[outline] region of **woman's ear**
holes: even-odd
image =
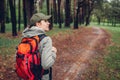
[[[39,26],[40,24],[40,22],[36,22],[36,26]]]

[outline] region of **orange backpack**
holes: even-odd
[[[41,56],[40,56],[41,54],[39,53],[38,46],[39,42],[47,35],[36,35],[38,36],[28,37],[23,38],[17,47],[16,58],[16,62],[15,66],[16,70],[15,70],[18,76],[19,77],[25,80],[40,80],[44,72],[44,71],[41,65]]]

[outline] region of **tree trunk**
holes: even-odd
[[[98,16],[97,15],[98,25],[100,25],[100,17]]]
[[[82,10],[82,14],[81,19],[81,23],[84,24],[85,12],[84,8],[85,10],[84,5],[83,3]]]
[[[79,8],[79,18],[80,16],[79,21],[80,25],[84,23],[84,2],[86,1],[80,1],[78,2]]]
[[[13,0],[9,0],[10,10],[11,14],[12,18],[11,16],[12,26],[12,36],[17,36],[17,31],[16,28],[17,30],[16,25],[16,18],[15,7],[13,3]]]
[[[49,29],[51,30],[53,27],[53,0],[50,2],[50,13],[52,16],[50,19],[50,25]]]
[[[70,14],[70,10],[71,4],[70,6],[71,2],[70,0],[66,0],[65,3],[65,25],[66,27],[70,27],[70,22],[71,18]]]
[[[40,12],[40,8],[42,5],[42,0],[34,0],[34,13]]]
[[[86,18],[86,26],[90,25],[89,24],[89,14]]]
[[[18,5],[18,31],[20,31],[21,18],[21,5],[20,7],[21,3],[21,0],[19,0]]]
[[[27,17],[26,15],[27,19],[28,25],[30,20],[30,19],[34,12],[34,0],[25,0],[25,6],[26,4],[25,8],[26,12]]]
[[[61,21],[60,8],[61,0],[58,0],[58,18],[59,28],[62,28]]]
[[[57,15],[57,11],[56,0],[53,0],[53,19],[54,23],[57,23],[58,22],[57,18],[58,19]]]
[[[90,21],[90,16],[93,9],[94,4],[94,0],[90,0],[89,2],[88,0],[87,9],[87,13],[86,22],[86,26],[89,25]]]
[[[44,0],[39,0],[39,6],[41,10],[43,8],[43,4]]]
[[[6,13],[5,18],[5,22],[8,23],[10,22],[10,15],[9,4],[8,0],[6,0],[6,7],[5,11]]]
[[[23,16],[24,24],[24,28],[28,27],[27,26],[27,15],[26,11],[26,7],[25,3],[26,5],[26,0],[23,0]]]
[[[80,9],[80,5],[78,4],[77,3],[76,11],[75,15],[76,14],[74,17],[74,29],[78,29],[78,17]]]
[[[50,10],[49,5],[49,0],[46,0],[47,8],[47,12],[48,16],[50,13],[49,8]]]
[[[1,0],[0,5],[0,20],[1,32],[0,30],[1,33],[5,33],[5,0]]]
[[[74,16],[74,29],[78,29],[78,10],[77,8],[76,16]]]
[[[53,15],[50,19],[50,28],[49,26],[50,30],[53,28]],[[51,9],[51,16],[53,14],[52,11],[52,6]]]

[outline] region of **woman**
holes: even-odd
[[[44,76],[43,74],[42,80],[49,80],[49,72],[50,66],[51,68],[54,63],[55,62],[57,49],[56,48],[52,46],[52,41],[50,37],[48,36],[47,36],[45,37],[40,41],[39,46],[39,50],[41,54],[41,64],[43,68],[45,71]],[[25,29],[22,34],[23,37],[30,37],[38,35],[42,35],[46,33],[45,32],[49,31],[49,27],[50,23],[49,24],[48,19],[52,18],[51,17],[51,15],[46,15],[42,13],[37,13],[33,15],[30,20],[30,26]]]

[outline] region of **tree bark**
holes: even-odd
[[[0,5],[0,24],[1,28],[0,32],[3,33],[5,33],[5,0],[1,0]]]
[[[20,31],[20,27],[22,26],[20,26],[21,22],[21,5],[20,7],[21,3],[21,0],[19,0],[18,5],[18,31]]]
[[[80,6],[78,2],[76,9],[74,10],[76,10],[75,13],[76,11],[74,18],[74,29],[78,29],[78,17],[80,9]]]
[[[62,28],[61,21],[60,8],[61,0],[58,0],[58,18],[59,28]]]
[[[13,3],[13,0],[9,0],[10,10],[11,15],[12,17],[11,16],[12,26],[12,36],[17,36],[17,31],[16,28],[17,30],[16,25],[16,18],[15,7]]]
[[[34,12],[34,0],[25,0],[26,2],[25,1],[26,8],[25,6],[26,13],[27,17],[26,15],[27,18],[27,21],[29,25],[29,21]]]
[[[53,0],[53,22],[57,24],[58,20],[56,19],[58,19],[57,15],[57,11],[56,0]]]
[[[95,0],[89,0],[88,4],[87,5],[87,11],[86,22],[86,26],[89,25],[90,21],[90,16],[93,9],[94,1]]]
[[[51,30],[53,27],[53,0],[50,2],[50,13],[52,16],[49,21],[50,21],[50,25],[49,29]]]
[[[8,23],[10,22],[10,15],[9,4],[8,0],[6,0],[6,4],[4,5],[6,5],[5,9],[6,7],[5,11],[6,13],[5,18],[5,22]],[[3,4],[3,3],[2,2],[2,4]]]
[[[23,0],[23,16],[24,24],[24,28],[28,27],[27,26],[27,15],[26,11],[26,7],[25,3],[26,5],[26,0]]]
[[[74,29],[78,29],[78,8],[76,14],[74,17]]]
[[[46,0],[47,8],[47,12],[48,16],[50,13],[49,8],[50,10],[49,5],[49,0]]]
[[[66,27],[70,27],[70,22],[71,18],[70,14],[70,10],[71,4],[70,6],[71,2],[70,0],[66,0],[65,3],[65,25]]]

